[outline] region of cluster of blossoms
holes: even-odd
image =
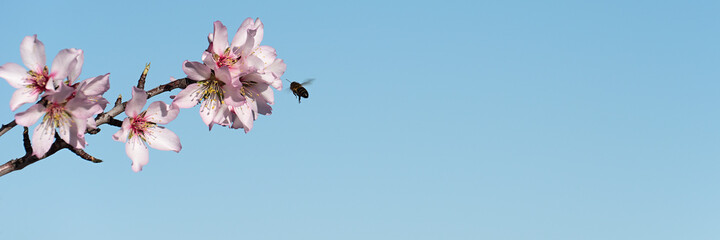
[[[132,98],[124,106],[127,117],[122,122],[121,129],[112,136],[114,140],[126,143],[126,152],[132,161],[132,169],[137,172],[148,163],[149,158],[147,145],[156,149],[179,152],[182,147],[177,134],[157,124],[166,124],[178,117],[180,108],[190,108],[200,104],[200,116],[209,129],[215,124],[236,129],[242,128],[247,133],[259,115],[267,115],[271,113],[274,96],[273,89],[282,90],[281,77],[287,67],[282,59],[278,59],[274,48],[260,45],[264,34],[262,21],[248,18],[240,26],[231,43],[228,42],[227,28],[219,21],[214,23],[214,31],[208,36],[209,46],[202,54],[202,62],[185,61],[182,67],[188,78],[195,81],[174,97],[171,104],[158,101],[151,103],[146,110],[142,111],[149,95],[142,89],[132,87]],[[23,104],[37,102],[26,110],[15,115],[15,121],[20,125],[28,127],[43,119],[34,130],[32,140],[33,155],[42,159],[54,143],[56,134],[73,148],[82,149],[87,145],[84,136],[87,130],[97,128],[95,116],[103,112],[108,102],[102,95],[109,89],[109,73],[74,83],[81,71],[84,59],[82,49],[63,49],[56,56],[50,68],[46,67],[44,45],[34,36],[26,36],[20,46],[21,57],[28,70],[15,63],[8,63],[0,66],[0,78],[6,79],[9,84],[17,89],[9,102],[13,112]]]
[[[271,113],[274,96],[273,88],[282,90],[282,82],[281,77],[287,68],[283,60],[278,58],[274,48],[260,45],[264,34],[262,21],[248,18],[241,25],[230,43],[228,41],[228,34],[227,29],[220,21],[214,22],[214,32],[208,36],[209,45],[202,55],[202,62],[183,62],[183,69],[189,78],[198,82],[188,86],[174,98],[173,104],[181,108],[189,108],[201,103],[200,112],[201,118],[210,129],[215,124],[236,129],[243,128],[245,132],[250,131],[258,114],[267,115]]]
[[[32,148],[34,156],[43,157],[54,141],[56,132],[65,142],[78,149],[83,149],[86,144],[84,137],[87,128],[95,128],[95,120],[92,115],[102,113],[108,102],[102,96],[109,88],[109,74],[101,75],[75,83],[81,72],[82,66],[84,60],[83,51],[78,49],[64,49],[59,52],[53,61],[51,68],[47,68],[44,45],[35,35],[25,37],[21,43],[20,50],[22,59],[28,70],[15,63],[8,63],[0,66],[0,78],[6,79],[9,84],[17,89],[10,100],[10,106],[13,111],[26,103],[36,102],[41,95],[46,101],[35,104],[25,111],[15,115],[15,121],[20,125],[28,127],[35,124],[42,116],[42,121],[34,130],[32,138]]]

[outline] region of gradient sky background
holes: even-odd
[[[0,63],[21,62],[18,45],[24,36],[35,34],[45,43],[49,63],[60,49],[75,47],[86,51],[82,79],[110,72],[111,87],[105,97],[128,96],[146,62],[152,62],[147,85],[153,87],[184,76],[180,65],[184,60],[199,61],[214,20],[222,20],[232,35],[246,17],[260,17],[266,26],[263,44],[275,47],[289,66],[283,78],[294,80],[317,79],[308,89],[311,97],[299,105],[289,91],[277,92],[273,115],[260,117],[250,133],[218,127],[209,132],[203,125],[196,108],[183,110],[177,120],[167,126],[181,137],[183,150],[179,153],[150,150],[150,162],[141,173],[133,173],[122,143],[110,139],[117,128],[105,125],[100,134],[88,137],[88,151],[106,162],[92,165],[65,151],[0,179],[0,239],[535,239],[720,239],[720,114],[718,110],[720,83],[720,4],[716,1],[511,1],[491,2],[461,1],[364,1],[360,2],[314,1],[271,2],[143,1],[80,2],[36,1],[31,4],[6,0],[1,14]],[[20,127],[0,138],[3,162],[23,155]],[[0,82],[0,122],[9,122],[14,117],[7,104],[14,89],[4,81]],[[169,100],[168,93],[151,100]]]

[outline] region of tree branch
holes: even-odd
[[[85,150],[75,148],[73,147],[69,147],[68,149],[80,157],[86,160],[90,161],[94,163],[100,163],[103,161],[99,159],[92,156],[84,151]]]
[[[178,79],[166,84],[161,85],[146,92],[148,96],[148,99],[164,92],[168,92],[178,88],[184,88],[191,84],[198,82],[187,78],[181,78],[183,79]],[[99,114],[96,120],[96,127],[108,123],[111,119],[123,112],[128,101],[126,101],[119,104],[117,104],[111,109],[106,112]]]
[[[55,142],[51,146],[47,153],[43,156],[39,158],[33,154],[32,149],[29,144],[29,137],[27,133],[27,128],[26,126],[23,135],[24,139],[24,143],[26,150],[26,154],[22,157],[11,160],[0,166],[0,177],[11,172],[23,169],[25,167],[38,161],[46,158],[54,154],[62,149],[67,149],[84,159],[90,161],[94,163],[99,163],[103,161],[90,155],[83,150],[74,147],[67,143],[58,136],[60,135],[55,134]]]
[[[145,90],[144,89],[146,77],[150,67],[150,63],[147,63],[138,81],[137,88]]]
[[[20,170],[29,165],[47,157],[53,154],[69,145],[61,139],[56,137],[56,141],[52,144],[50,149],[48,151],[41,159],[31,153],[19,158],[13,159],[2,165],[0,165],[0,177],[8,173],[15,171]]]
[[[28,127],[24,127],[23,134],[23,143],[26,153],[26,155],[24,156],[32,155],[33,152],[28,132]]]
[[[90,155],[83,150],[75,148],[64,141],[56,135],[56,139],[49,150],[44,156],[40,158],[32,154],[32,150],[29,139],[27,128],[25,126],[23,134],[23,140],[26,151],[25,156],[11,160],[0,166],[0,176],[19,170],[42,159],[46,158],[54,154],[61,149],[68,149],[77,155],[86,160],[96,163],[103,161]],[[86,130],[87,133],[94,134],[98,133],[100,130],[99,126],[105,123],[116,126],[121,126],[122,121],[115,119],[116,116],[125,111],[127,101],[123,102],[120,95],[116,101],[114,107],[106,112],[100,114],[95,118],[96,128]],[[180,88],[185,89],[188,85],[198,82],[187,78],[182,78],[167,83],[147,91],[148,99],[154,96]],[[0,129],[0,136],[18,124],[14,121],[4,125]],[[144,85],[145,77],[149,68],[149,63],[138,81],[138,86]]]
[[[123,121],[117,120],[119,119],[111,118],[108,123],[110,125],[118,127],[122,127]]]
[[[0,128],[0,136],[4,135],[4,134],[17,125],[17,124],[14,120],[7,124],[3,124]]]
[[[14,119],[13,121],[7,124],[3,124],[0,128],[0,136],[4,135],[7,132],[14,127],[18,125]],[[44,96],[43,98],[42,98],[35,104],[39,104],[44,106],[47,105],[47,101]]]

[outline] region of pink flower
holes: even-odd
[[[190,79],[198,81],[197,83],[191,84],[179,93],[174,99],[173,103],[180,108],[190,108],[201,102],[200,114],[205,124],[211,127],[216,118],[223,118],[225,112],[222,108],[223,105],[232,106],[240,106],[245,100],[238,88],[233,86],[231,76],[228,67],[224,66],[216,70],[211,69],[202,63],[185,61],[183,64],[183,70]]]
[[[282,90],[282,82],[281,77],[284,73],[286,69],[286,65],[282,59],[277,59],[274,49],[268,46],[259,46],[254,54],[262,60],[263,64],[253,73],[248,74],[239,78],[241,93],[246,99],[245,103],[240,106],[232,108],[231,128],[243,128],[246,133],[252,129],[253,121],[257,119],[258,114],[267,115],[271,114],[272,110],[271,106],[274,102],[274,93],[270,86],[278,90]]]
[[[240,106],[224,106],[213,122],[222,125],[228,125],[232,128],[243,128],[246,133],[253,127],[253,121],[257,119],[258,114],[270,114],[272,109],[270,105],[274,103],[274,95],[271,86],[279,90],[283,89],[281,77],[286,69],[286,64],[280,59],[276,59],[277,55],[274,48],[267,46],[260,46],[264,33],[262,21],[247,18],[241,25],[229,47],[227,41],[227,28],[218,21],[214,23],[216,29],[209,37],[210,46],[203,54],[203,60],[207,65],[212,67],[229,66],[232,77],[232,83],[240,92],[246,100]]]
[[[259,78],[259,82],[263,82],[272,86],[278,90],[282,90],[283,84],[281,77],[285,73],[287,66],[282,59],[276,58],[275,50],[271,47],[267,46],[261,46],[255,51],[255,55],[262,60],[262,64],[256,68],[256,72],[249,75],[258,75],[251,78]],[[241,77],[240,82],[244,81]]]
[[[224,66],[227,66],[234,80],[238,77],[250,73],[255,72],[257,67],[262,64],[262,60],[253,54],[258,47],[264,35],[263,24],[259,19],[255,21],[248,17],[240,26],[235,35],[232,42],[228,45],[228,35],[227,28],[219,21],[214,22],[214,32],[208,36],[209,46],[207,50],[203,52],[202,59],[205,64],[216,70]]]
[[[59,137],[72,146],[79,149],[84,148],[86,144],[84,136],[88,122],[94,118],[92,116],[103,111],[104,107],[100,102],[107,102],[104,98],[92,100],[90,100],[84,96],[89,92],[96,92],[101,94],[108,89],[105,87],[103,91],[102,85],[108,86],[108,74],[98,77],[89,79],[90,81],[105,82],[105,84],[97,84],[94,86],[87,86],[77,90],[70,86],[64,84],[60,84],[57,90],[51,89],[47,91],[46,99],[48,100],[46,105],[36,104],[32,106],[27,110],[15,115],[16,122],[20,125],[29,127],[38,121],[42,116],[42,122],[34,130],[32,138],[32,144],[33,154],[38,157],[42,157],[50,148],[54,140],[56,129]]]
[[[230,108],[232,115],[230,120],[232,123],[231,128],[243,128],[246,133],[252,129],[253,121],[257,119],[258,114],[267,115],[271,114],[272,108],[270,105],[274,103],[274,93],[270,85],[263,81],[260,74],[251,74],[243,77],[239,80],[242,84],[241,93],[247,99],[242,105]]]
[[[55,58],[50,69],[45,65],[46,60],[44,44],[38,40],[36,35],[25,37],[21,43],[20,48],[20,52],[25,66],[29,68],[29,71],[15,63],[6,63],[0,67],[0,78],[4,78],[11,86],[17,88],[10,101],[10,107],[13,112],[22,105],[26,103],[37,101],[39,95],[48,90],[55,89],[67,78],[67,84],[72,83],[80,74],[84,59],[82,50],[76,49],[64,49],[59,52]]]
[[[76,91],[74,92],[75,97],[74,101],[81,101],[85,104],[93,106],[89,111],[93,115],[102,113],[108,103],[108,102],[102,95],[110,88],[109,81],[109,72],[108,74],[102,75],[92,78],[87,79],[73,85]],[[92,128],[96,128],[95,119],[91,117],[87,119],[87,127]]]
[[[113,140],[126,142],[126,154],[132,159],[132,171],[139,172],[149,161],[149,156],[148,149],[145,143],[158,150],[171,151],[179,152],[182,148],[179,138],[176,134],[162,126],[158,126],[158,124],[167,124],[176,118],[180,110],[173,105],[169,105],[161,101],[157,101],[150,104],[146,111],[141,111],[147,101],[147,95],[145,91],[133,86],[131,100],[126,104],[125,112],[128,117],[124,119],[121,129],[113,135]]]

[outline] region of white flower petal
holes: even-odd
[[[68,67],[68,79],[70,83],[73,83],[78,78],[81,73],[83,64],[84,64],[84,53],[82,50],[78,49],[79,53],[75,60],[71,62],[69,66]]]
[[[37,34],[32,36],[26,36],[22,41],[20,47],[21,57],[25,65],[31,70],[37,73],[41,73],[46,64],[46,60],[44,44],[39,40],[37,38]]]
[[[154,126],[146,129],[145,138],[148,144],[152,147],[159,150],[168,151],[172,151],[179,152],[182,148],[179,138],[175,133],[161,126]]]
[[[233,40],[231,46],[236,53],[239,54],[240,47],[244,45],[247,41],[247,30],[253,23],[253,19],[248,17],[241,24],[237,31],[235,37],[234,35]]]
[[[78,67],[77,63],[78,59],[82,55],[82,51],[75,49],[63,49],[58,53],[54,59],[50,70],[50,74],[55,81],[59,84],[68,77],[70,70],[71,65],[72,65],[74,73],[78,71]],[[79,65],[80,69],[83,66]],[[79,72],[76,74],[79,75]]]
[[[210,50],[203,52],[201,58],[203,63],[207,66],[213,66],[213,68],[217,65],[213,57],[212,53],[208,52]]]
[[[223,106],[217,101],[206,100],[202,102],[200,110],[200,115],[204,123],[209,127],[212,125],[213,121],[218,113],[221,109],[219,109]]]
[[[277,56],[276,50],[272,47],[268,46],[261,46],[257,48],[252,52],[252,55],[256,56],[263,62],[264,66],[265,67],[270,65],[273,63]]]
[[[245,132],[246,133],[250,131],[252,129],[254,121],[254,114],[252,110],[249,105],[246,104],[241,106],[234,109],[235,111],[235,116],[236,116],[234,120],[233,128],[243,128]]]
[[[166,124],[174,120],[178,116],[179,112],[179,108],[175,105],[169,105],[165,103],[160,101],[156,101],[151,103],[147,109],[145,116],[148,121],[153,122],[159,124]]]
[[[50,148],[54,141],[55,130],[52,125],[49,121],[45,121],[38,125],[35,129],[33,133],[32,140],[32,144],[33,154],[39,158],[42,158],[47,152]]]
[[[125,111],[127,116],[134,117],[135,117],[141,112],[147,101],[147,95],[145,91],[134,86],[132,88],[132,97],[131,99],[126,105]]]
[[[108,74],[98,76],[91,78],[86,79],[79,83],[78,89],[85,95],[90,96],[101,95],[105,93],[110,87],[109,80],[109,72]]]
[[[134,172],[138,172],[142,170],[143,166],[145,166],[149,161],[149,154],[147,146],[143,142],[138,136],[134,136],[127,140],[126,145],[126,153],[132,161],[132,169]]]
[[[73,121],[64,122],[59,124],[57,131],[58,135],[67,143],[72,146],[79,149],[83,149],[86,144],[85,142],[84,135],[86,128],[86,121],[80,119],[74,118]]]
[[[35,89],[29,88],[19,88],[14,92],[12,97],[10,101],[10,107],[11,111],[14,111],[21,106],[26,103],[30,103],[34,102],[38,99],[39,93],[34,90]]]
[[[6,63],[0,67],[0,77],[6,80],[9,84],[15,88],[23,88],[27,85],[26,78],[29,77],[26,69],[18,64],[14,63]]]
[[[69,130],[69,134],[70,132],[69,138],[66,142],[72,146],[78,149],[83,149],[87,144],[85,138],[84,139],[87,128],[86,122],[87,123],[86,119],[81,119],[75,118],[75,121],[71,123]]]
[[[112,137],[115,141],[126,142],[127,140],[127,138],[130,132],[130,122],[129,118],[125,118],[120,129]]]
[[[216,78],[221,81],[227,85],[232,85],[233,83],[233,79],[230,73],[228,66],[224,66],[216,70],[215,73]]]
[[[188,77],[189,78],[193,80],[200,81],[209,79],[211,75],[211,69],[204,64],[199,62],[195,62],[185,61],[183,64],[183,70]]]
[[[245,97],[241,94],[240,90],[236,88],[229,84],[225,84],[222,88],[224,92],[224,100],[226,105],[234,107],[242,105],[245,101]]]
[[[55,90],[47,90],[46,92],[46,99],[51,102],[59,103],[63,102],[75,92],[74,88],[64,84],[62,84]]]
[[[189,85],[183,90],[177,94],[173,100],[173,104],[180,108],[191,108],[197,105],[200,101],[200,97],[198,91],[200,88],[199,84],[194,83]]]
[[[23,112],[21,112],[15,115],[15,120],[17,124],[28,127],[36,123],[46,112],[45,113],[46,108],[43,106],[39,104],[35,104]]]
[[[228,37],[227,28],[219,21],[215,21],[214,24],[213,49],[212,49],[215,54],[223,55],[224,51],[228,48]]]

